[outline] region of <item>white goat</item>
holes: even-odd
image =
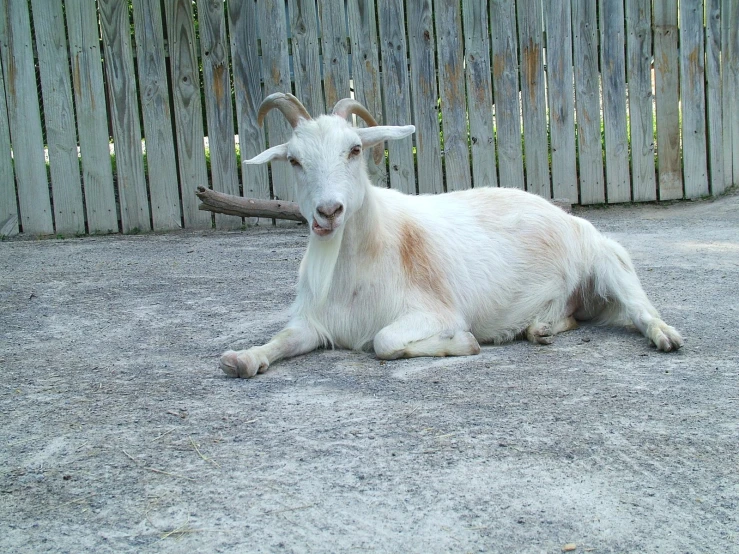
[[[299,355],[329,345],[358,350],[372,347],[379,358],[474,355],[480,352],[479,343],[499,343],[524,334],[532,343],[549,344],[555,334],[578,327],[576,320],[596,320],[603,323],[632,323],[662,351],[676,350],[684,344],[679,333],[661,319],[642,288],[626,250],[601,234],[588,221],[569,215],[540,197],[515,189],[481,188],[432,196],[410,196],[370,185],[362,150],[413,134],[414,126],[377,126],[370,114],[354,100],[340,100],[332,114],[313,119],[293,95],[276,93],[263,100],[258,117],[260,125],[266,113],[277,107],[295,129],[291,139],[245,162],[253,165],[284,159],[294,166],[300,211],[311,224],[310,239],[301,266],[292,316],[287,326],[266,344],[245,350],[224,352],[219,363],[225,374],[250,378],[279,359]],[[370,126],[356,129],[345,119],[353,113],[363,118]]]

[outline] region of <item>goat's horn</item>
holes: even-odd
[[[344,118],[348,118],[350,115],[354,114],[362,118],[366,122],[368,126],[377,126],[378,124],[374,118],[362,104],[355,100],[350,98],[344,98],[337,102],[333,109],[333,114],[338,115]]]
[[[378,126],[377,122],[374,118],[364,106],[356,100],[349,98],[344,98],[337,102],[333,109],[333,114],[346,119],[353,114],[357,115],[365,121],[368,126]],[[373,149],[373,157],[375,164],[380,164],[384,156],[384,144],[378,144]]]
[[[293,128],[299,124],[301,119],[308,120],[312,119],[304,106],[296,97],[289,93],[284,93],[278,92],[270,95],[263,100],[258,111],[258,124],[262,126],[265,115],[271,110],[275,108],[281,111]]]

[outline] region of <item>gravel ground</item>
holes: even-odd
[[[281,362],[253,380],[227,379],[216,366],[221,351],[263,343],[284,324],[307,234],[303,226],[253,227],[241,232],[201,232],[38,241],[13,240],[0,243],[0,552],[562,552],[739,552],[739,349],[736,344],[739,309],[739,194],[712,201],[575,210],[629,249],[647,291],[667,322],[682,331],[687,345],[678,353],[660,354],[633,330],[587,326],[558,336],[550,347],[521,342],[485,347],[477,357],[382,362],[366,353],[323,351]]]

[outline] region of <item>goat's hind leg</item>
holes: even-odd
[[[568,316],[552,324],[538,322],[531,325],[525,331],[527,340],[535,344],[547,345],[552,344],[555,335],[570,330],[578,329],[578,324],[574,317]]]
[[[478,342],[471,332],[460,329],[450,329],[440,322],[435,320],[424,314],[412,314],[402,318],[382,329],[376,336],[374,340],[374,349],[377,356],[382,359],[392,359],[416,357],[424,357],[464,356],[480,354],[480,347]]]

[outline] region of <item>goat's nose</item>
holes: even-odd
[[[327,219],[332,219],[340,215],[343,211],[343,204],[337,202],[319,205],[316,209],[319,214]]]

